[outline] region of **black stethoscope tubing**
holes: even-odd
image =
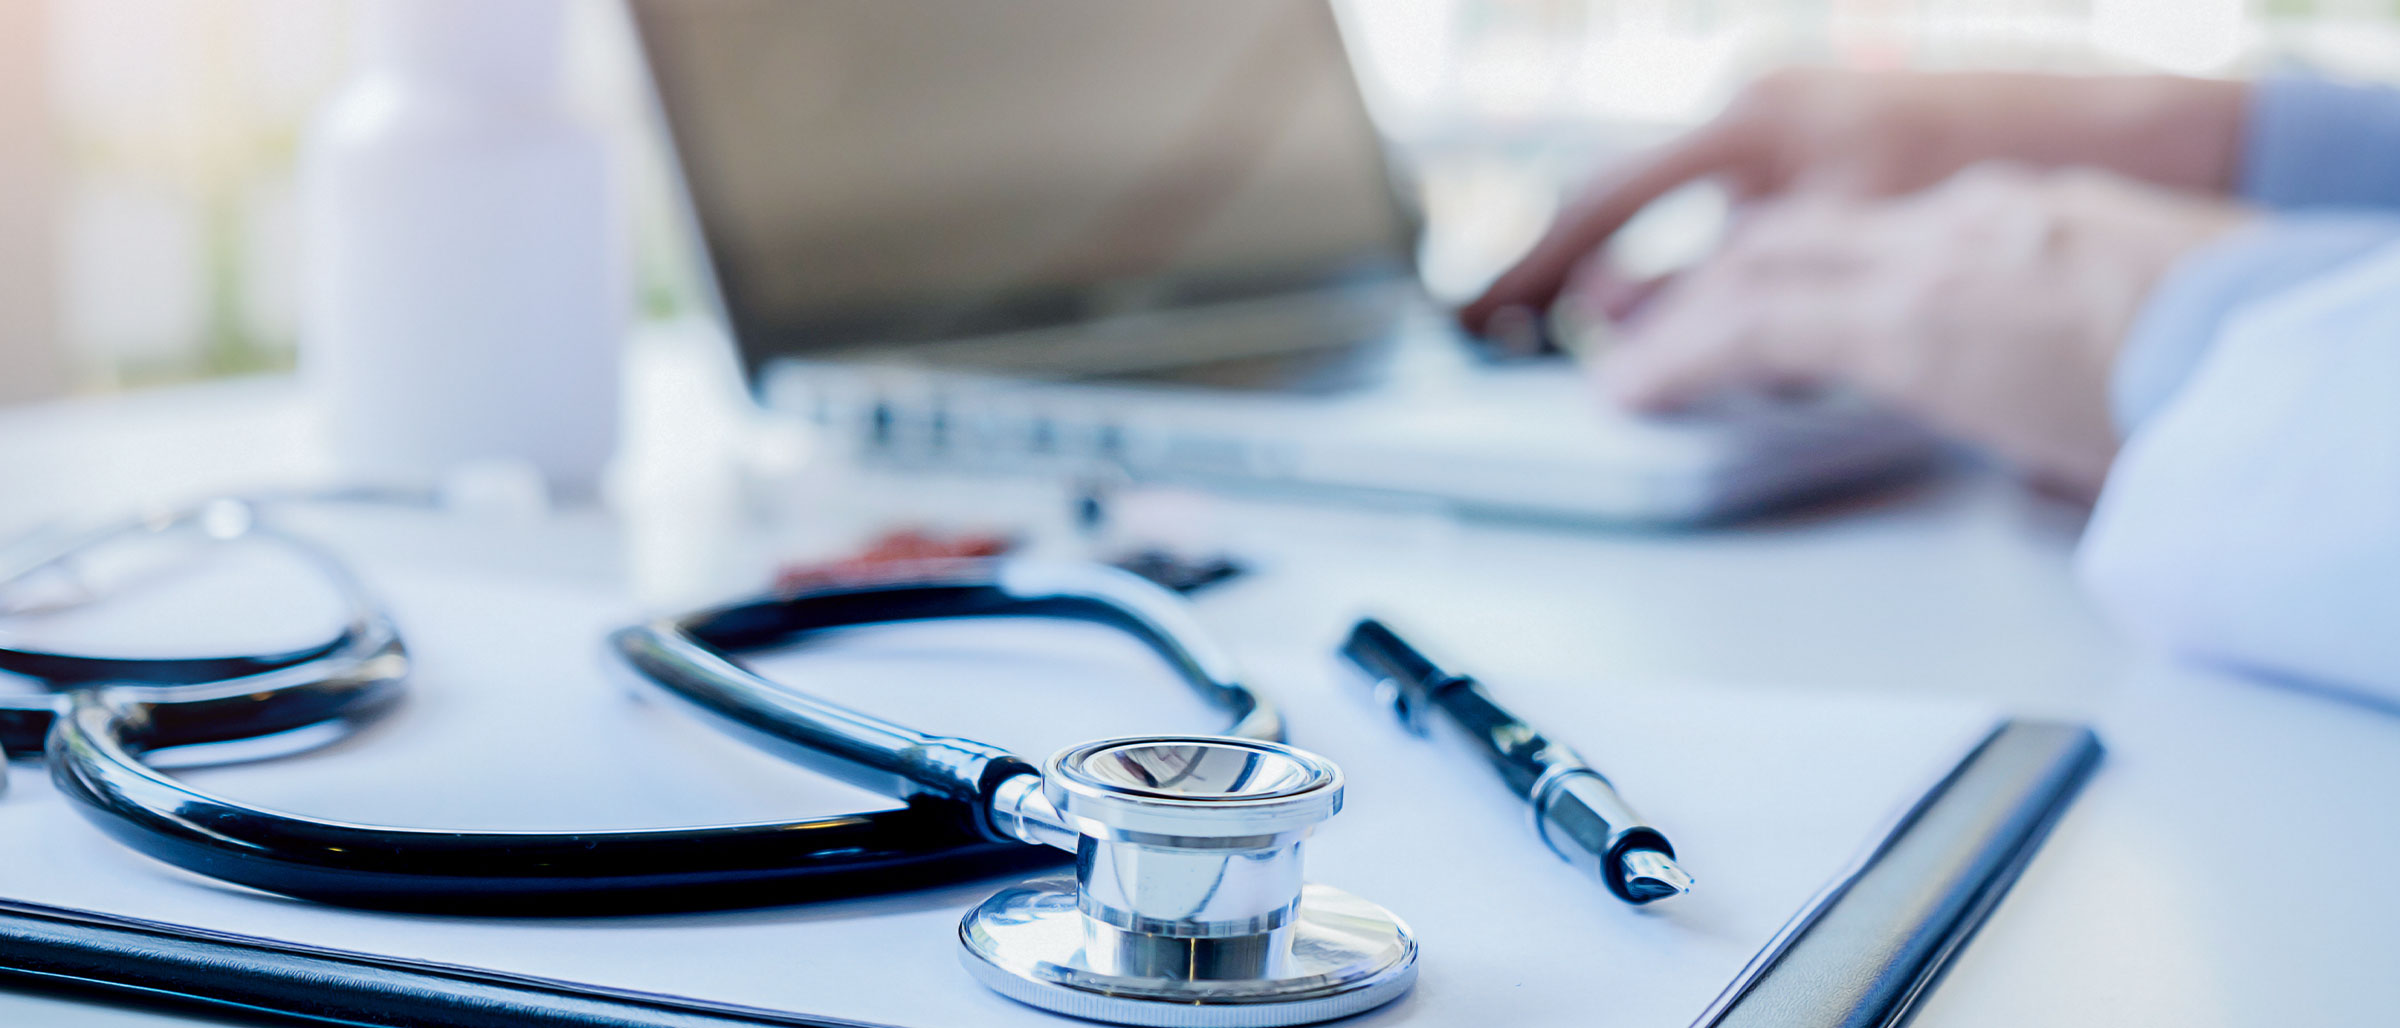
[[[903,773],[922,736],[747,674],[733,654],[795,643],[815,631],[863,624],[962,617],[1069,617],[1127,630],[1167,659],[1204,697],[1235,717],[1234,733],[1278,739],[1282,730],[1273,710],[1143,609],[1149,585],[1125,575],[1100,590],[1008,588],[1005,561],[954,566],[940,579],[854,583],[724,607],[616,634],[616,654],[672,693],[807,763],[906,800],[901,809],[786,821],[606,831],[484,831],[368,825],[264,809],[195,788],[144,764],[159,749],[372,717],[399,699],[408,663],[399,635],[379,612],[362,614],[329,646],[267,658],[192,658],[131,669],[137,681],[195,677],[211,668],[279,666],[230,680],[168,685],[109,685],[89,658],[0,647],[0,668],[49,667],[56,702],[5,711],[10,738],[43,723],[52,780],[89,820],[123,844],[184,870],[262,890],[341,906],[485,915],[585,915],[770,905],[892,892],[1022,871],[1063,860],[1060,851],[999,838],[987,828],[966,786],[945,792]],[[1001,751],[983,746],[981,774],[1030,769]],[[885,750],[851,732],[863,724],[903,744]]]

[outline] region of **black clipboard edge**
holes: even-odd
[[[2094,730],[2078,723],[2018,719],[2000,723],[1907,811],[1869,852],[1794,915],[1695,1021],[1692,1028],[1890,1028],[1905,1022],[2021,874],[2102,760],[2105,750]]]
[[[734,1025],[785,1028],[874,1028],[861,1022],[825,1018],[415,960],[380,956],[31,903],[0,900],[0,982],[51,992],[129,1000],[139,1005],[295,1023],[355,1026],[442,1025],[463,1028],[729,1028]]]

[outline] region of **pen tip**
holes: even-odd
[[[1637,903],[1644,903],[1688,893],[1694,884],[1694,879],[1670,857],[1656,850],[1641,849],[1625,852],[1621,858],[1626,893]]]

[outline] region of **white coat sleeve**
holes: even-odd
[[[2131,632],[2191,658],[2257,673],[2369,692],[2400,701],[2400,245],[2384,245],[2317,277],[2231,311],[2176,387],[2134,426],[2104,489],[2078,556],[2079,573],[2101,604]]]

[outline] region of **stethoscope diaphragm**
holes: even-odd
[[[1230,1028],[1305,1024],[1362,1012],[1397,998],[1413,985],[1418,947],[1406,924],[1379,905],[1302,878],[1301,846],[1316,826],[1340,809],[1343,784],[1339,769],[1323,758],[1279,743],[1206,736],[1155,736],[1098,741],[1071,748],[1051,758],[1042,773],[1043,816],[1075,832],[1077,875],[1039,879],[1003,890],[967,914],[958,929],[962,963],[972,976],[1005,996],[1055,1013],[1122,1024]]]

